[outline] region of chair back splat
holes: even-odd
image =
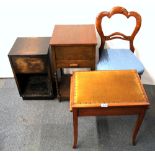
[[[135,37],[139,30],[141,26],[141,17],[138,13],[133,11],[129,12],[124,8],[122,7],[117,6],[117,7],[112,8],[110,12],[104,11],[99,13],[99,14],[96,18],[96,28],[101,38],[101,44],[100,49],[104,48],[105,42],[106,40],[119,39],[125,40],[129,41],[130,45],[130,50],[134,53],[135,48],[134,47],[133,42]],[[102,25],[101,25],[103,17],[107,17],[110,18],[114,15],[116,14],[121,14],[127,17],[127,18],[132,17],[134,17],[136,20],[136,25],[134,29],[134,30],[130,36],[126,36],[126,35],[120,32],[115,32],[107,36],[105,36],[103,31],[102,29]]]

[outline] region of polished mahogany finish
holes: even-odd
[[[141,17],[138,13],[134,11],[128,12],[125,8],[121,7],[118,6],[118,7],[111,8],[113,9],[109,12],[106,11],[100,12],[96,19],[96,28],[101,38],[101,44],[100,49],[102,49],[104,47],[105,43],[106,40],[119,39],[121,39],[126,40],[130,42],[130,49],[133,53],[135,49],[133,43],[135,37],[139,30],[141,26]],[[105,36],[103,31],[101,23],[102,23],[102,18],[106,17],[110,18],[114,15],[116,14],[121,14],[127,17],[127,18],[132,17],[134,17],[136,20],[136,25],[134,30],[131,35],[132,36],[126,36],[126,35],[119,32],[115,32],[107,36]]]
[[[57,45],[61,46],[66,45],[96,45],[97,43],[95,30],[95,26],[90,24],[88,25],[55,25],[50,43],[52,45]]]
[[[55,74],[55,76],[57,87],[56,85],[57,91],[57,95],[59,100],[69,99],[69,91],[70,89],[69,84],[70,79],[66,79],[67,77],[70,78],[69,76],[62,77],[59,81],[57,75],[57,70],[61,70],[61,73],[62,73],[63,68],[91,68],[93,71],[95,68],[96,52],[96,48],[97,40],[95,30],[95,25],[55,25],[52,36],[50,41],[51,49],[52,53],[50,57],[53,62]],[[63,76],[64,74],[60,74]]]
[[[146,110],[149,106],[149,102],[146,94],[137,72],[134,70],[124,70],[120,71],[107,71],[75,72],[72,76],[71,81],[70,104],[70,109],[73,113],[73,131],[74,137],[73,148],[77,148],[78,132],[78,116],[105,116],[110,115],[114,116],[121,115],[138,115],[138,116],[132,136],[132,144],[135,145],[136,143],[136,138],[139,130],[144,118]]]
[[[19,93],[23,98],[24,99],[45,99],[52,98],[54,97],[53,90],[53,84],[52,75],[50,67],[49,56],[49,45],[50,37],[21,37],[17,38],[14,44],[9,53],[9,58],[14,75],[19,92]]]

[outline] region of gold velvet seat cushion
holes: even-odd
[[[72,77],[71,84],[70,104],[72,110],[72,107],[100,107],[102,103],[105,103],[109,105],[107,106],[133,106],[144,105],[148,105],[148,100],[145,92],[138,75],[136,71],[134,70],[124,70],[122,71],[119,70],[115,71],[93,71],[79,72],[75,72]]]

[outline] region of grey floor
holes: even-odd
[[[37,101],[31,100],[22,100],[18,93],[14,79],[0,79],[0,150],[65,150],[72,150],[72,141],[73,137],[72,132],[72,114],[69,110],[69,102],[63,102],[59,103],[56,99],[54,100],[42,100]],[[137,145],[132,147],[131,140],[131,135],[134,125],[136,118],[135,116],[131,116],[103,117],[83,117],[79,118],[79,127],[78,148],[75,150],[155,150],[155,86],[144,85],[151,103],[150,109],[147,112],[146,116],[140,131],[137,138]]]

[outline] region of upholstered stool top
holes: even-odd
[[[117,70],[115,71],[94,71],[76,72],[72,75],[71,82],[70,103],[70,109],[71,111],[73,107],[79,107],[83,108],[88,107],[101,107],[101,105],[112,106],[136,106],[149,105],[147,97],[144,89],[142,85],[139,77],[137,72],[134,70]]]

